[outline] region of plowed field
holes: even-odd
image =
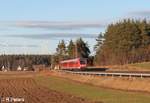
[[[31,74],[33,73],[20,73],[14,72],[16,73],[0,73],[0,96],[4,98],[9,97],[19,98],[18,97],[24,98],[24,102],[22,103],[91,103],[91,102],[79,97],[78,97],[68,94],[56,91],[47,89],[47,88],[39,86],[35,81],[32,76],[35,75],[35,73]],[[7,101],[1,101],[0,103],[4,103]],[[21,103],[23,102],[18,102]],[[13,103],[15,103],[14,101]]]

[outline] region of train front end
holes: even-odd
[[[80,62],[80,68],[81,70],[86,69],[87,65],[87,59],[81,59],[79,60]]]

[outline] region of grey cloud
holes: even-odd
[[[27,47],[35,48],[40,46],[37,45],[31,44],[26,45],[20,44],[0,44],[0,47],[7,47],[5,48],[9,47],[13,47],[11,48],[16,47],[22,48]]]
[[[5,47],[8,46],[4,44],[0,44],[0,47]]]
[[[150,10],[144,10],[142,11],[135,11],[129,12],[129,15],[136,16],[150,16]]]
[[[8,25],[9,26],[27,28],[47,29],[62,30],[71,30],[91,28],[102,28],[106,27],[107,23],[96,21],[16,21],[12,22],[3,22],[2,24]]]
[[[5,37],[20,38],[35,39],[49,39],[64,38],[76,38],[80,37],[85,38],[95,38],[99,35],[97,34],[87,34],[73,33],[51,33],[47,34],[29,34],[31,35],[27,34],[27,35],[24,34],[20,35],[22,34],[18,35],[13,34],[15,35],[11,34],[13,35],[2,35]]]
[[[31,48],[35,47],[38,47],[38,45],[31,45],[33,44],[27,45],[15,44],[10,44],[6,46],[9,47],[33,47]]]

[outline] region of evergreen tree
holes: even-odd
[[[71,58],[75,58],[75,45],[71,39],[67,47],[67,52],[69,57]]]
[[[76,56],[79,57],[88,58],[90,53],[90,48],[89,50],[88,44],[83,41],[82,38],[80,38],[76,40],[76,53],[77,51]]]
[[[56,49],[57,53],[57,54],[62,55],[66,55],[66,46],[64,40],[61,40],[61,43],[60,41]]]
[[[146,20],[143,20],[142,24],[141,22],[139,26],[139,27],[141,30],[142,44],[142,46],[145,46],[150,45],[150,24],[148,24]]]
[[[95,46],[94,44],[94,49],[95,51],[100,50],[101,45],[102,46],[104,39],[104,37],[102,33],[100,33],[96,39],[97,44]]]
[[[56,58],[57,58],[58,60],[56,60],[56,61],[59,61],[58,64],[61,60],[64,60],[65,57],[66,56],[66,45],[64,40],[61,40],[61,42],[59,42],[58,46],[57,46],[57,48],[56,48],[56,54],[55,55]],[[54,60],[55,61],[55,60]]]

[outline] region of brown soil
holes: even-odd
[[[91,103],[91,102],[82,98],[74,96],[69,94],[58,92],[59,91],[50,90],[44,87],[39,86],[31,76],[31,74],[25,76],[25,72],[24,74],[24,78],[23,75],[18,75],[21,73],[6,73],[6,76],[3,72],[3,75],[1,75],[0,74],[0,96],[6,98],[4,97],[9,97],[11,96],[15,98],[21,97],[24,98],[25,102],[26,103]],[[6,102],[1,102],[4,103]],[[9,74],[9,78],[8,76]],[[1,76],[3,76],[2,78]],[[4,79],[4,75],[5,77]],[[18,103],[20,103],[19,101]]]

